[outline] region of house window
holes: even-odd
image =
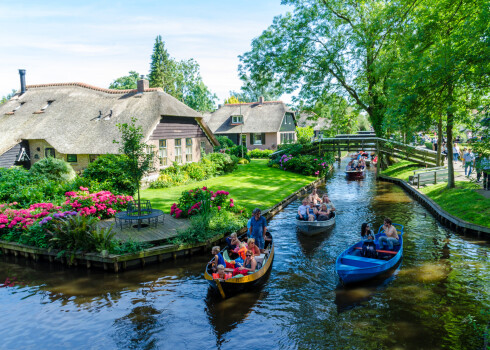
[[[247,145],[246,138],[247,140],[246,134],[242,134],[241,136],[240,143],[242,146],[246,146]]]
[[[205,153],[206,147],[206,143],[205,141],[201,141],[200,143],[200,147],[201,155],[202,157]]]
[[[186,138],[186,162],[192,162],[192,138]]]
[[[281,133],[281,144],[295,143],[294,142],[294,133]]]
[[[53,157],[54,159],[55,155],[55,149],[53,148],[45,148],[45,157]]]
[[[160,141],[159,139],[159,158],[160,166],[166,166],[168,165],[167,152],[167,143],[165,139],[161,139]]]
[[[75,154],[67,154],[67,162],[74,163],[78,162],[77,161],[77,155]]]
[[[182,150],[181,139],[175,139],[175,161],[179,164],[183,163],[182,162]]]
[[[237,116],[232,116],[232,124],[243,124],[243,116],[241,115],[235,115]]]
[[[251,134],[251,144],[256,145],[264,145],[265,143],[265,134],[263,133],[253,133],[255,134]]]

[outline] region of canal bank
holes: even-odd
[[[35,261],[44,260],[54,263],[60,263],[68,266],[92,268],[99,268],[108,271],[118,272],[130,268],[144,267],[148,264],[160,262],[167,260],[174,260],[198,254],[208,253],[213,245],[223,243],[224,237],[230,234],[231,232],[225,235],[218,235],[213,237],[207,241],[202,243],[181,245],[167,244],[160,245],[149,248],[136,253],[131,253],[119,255],[113,254],[89,253],[76,253],[69,256],[60,256],[58,251],[34,247],[11,242],[0,241],[0,248],[4,254],[8,254],[12,255],[17,259],[31,259]],[[288,196],[278,203],[262,212],[268,221],[281,210],[300,196],[304,195],[313,188],[321,184],[325,180],[318,179],[302,187]],[[246,226],[236,232],[239,235],[246,233]],[[334,168],[331,166],[329,172]]]
[[[262,290],[241,294],[223,301],[209,287],[202,274],[211,255],[197,255],[150,265],[118,274],[95,269],[75,268],[23,259],[15,264],[13,256],[0,256],[0,277],[14,279],[13,287],[0,288],[0,301],[3,313],[0,331],[3,348],[102,349],[164,349],[177,346],[183,349],[262,349],[264,345],[280,349],[419,349],[423,350],[444,349],[475,350],[483,347],[483,333],[479,333],[488,321],[490,268],[490,245],[488,241],[463,236],[443,226],[421,205],[395,184],[375,180],[375,172],[370,168],[364,180],[349,181],[344,177],[345,161],[326,181],[325,188],[339,212],[336,224],[331,231],[310,238],[296,233],[294,221],[299,201],[292,202],[270,220],[269,227],[274,237],[276,252],[270,277]],[[335,273],[335,258],[348,246],[358,240],[361,222],[369,222],[376,231],[386,215],[405,226],[403,261],[398,268],[386,275],[363,284],[346,288],[341,286]]]

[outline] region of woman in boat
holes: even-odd
[[[257,256],[261,254],[260,251],[259,247],[256,245],[255,244],[255,239],[251,238],[247,240],[247,246],[248,250],[253,252],[254,256]]]
[[[360,170],[362,171],[366,167],[366,163],[365,162],[364,157],[360,157],[362,158],[359,160],[356,168],[358,169],[356,170]]]
[[[217,268],[217,273],[212,273],[213,279],[224,280],[231,278],[232,278],[232,274],[230,273],[225,273],[225,269],[224,265],[219,264]]]
[[[233,276],[235,276],[239,274],[246,275],[250,272],[255,272],[256,266],[257,268],[257,263],[254,257],[254,255],[252,251],[247,251],[246,254],[246,258],[242,267],[238,268],[235,268],[233,272]]]
[[[367,223],[362,223],[361,228],[361,239],[364,243],[365,239],[366,241],[370,235],[374,237],[374,233],[369,224]]]
[[[332,216],[334,211],[336,211],[336,209],[333,203],[329,198],[327,194],[325,192],[322,197],[322,204],[326,204],[328,211],[329,209],[330,215],[331,216]]]
[[[317,220],[320,221],[325,221],[329,219],[331,214],[330,211],[327,206],[326,203],[322,203],[320,206],[320,208],[317,215]]]
[[[308,217],[308,221],[315,221],[317,217],[318,210],[314,202],[310,202],[310,203],[307,210]]]
[[[355,169],[354,165],[354,161],[351,160],[347,165],[346,167],[346,171],[351,171]]]

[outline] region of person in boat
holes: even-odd
[[[355,165],[354,161],[350,161],[347,165],[346,167],[346,171],[350,171],[355,170]]]
[[[238,256],[244,260],[245,260],[247,248],[247,244],[244,242],[240,242],[239,247],[237,247],[234,251]]]
[[[215,245],[212,249],[212,253],[214,256],[214,258],[211,263],[212,263],[212,268],[213,272],[216,272],[217,270],[218,265],[222,265],[226,267],[235,268],[234,263],[230,263],[226,262],[220,251],[220,247]]]
[[[247,251],[246,254],[246,258],[244,262],[242,267],[238,268],[235,268],[233,272],[233,276],[235,276],[239,274],[246,275],[250,272],[255,272],[257,266],[257,262],[254,257],[254,255],[252,251]]]
[[[363,242],[367,240],[369,236],[370,236],[374,237],[374,233],[369,224],[367,223],[362,223],[361,228],[361,239]]]
[[[308,221],[315,221],[317,217],[318,211],[318,210],[314,202],[310,202],[308,208],[307,212],[308,214]]]
[[[252,251],[255,257],[261,254],[259,247],[256,244],[255,246],[255,241],[253,238],[249,238],[247,242],[247,247],[248,251]]]
[[[224,265],[221,265],[221,264],[217,266],[217,273],[212,273],[212,275],[213,279],[224,280],[231,278],[232,278],[232,274],[230,273],[225,273],[225,269]]]
[[[308,212],[309,208],[307,199],[303,199],[302,204],[303,205],[300,205],[298,209],[297,220],[301,220],[306,221],[308,220]]]
[[[250,234],[250,238],[255,238],[255,243],[259,248],[261,252],[264,250],[265,244],[266,231],[267,223],[265,217],[261,216],[261,211],[259,208],[255,208],[255,213],[251,220],[251,225],[249,230]]]
[[[365,161],[363,157],[361,157],[357,164],[356,169],[356,170],[360,171],[365,170],[363,169],[367,166],[366,165]]]
[[[226,241],[228,249],[228,254],[230,258],[230,259],[234,259],[238,257],[238,254],[234,252],[236,248],[240,246],[240,241],[237,237],[237,235],[236,233],[232,233],[231,235],[226,238]]]
[[[369,233],[366,237],[366,238],[363,242],[361,250],[361,256],[368,258],[372,258],[376,259],[378,256],[376,249],[376,246],[374,240],[374,233]]]
[[[313,202],[315,206],[316,205],[320,203],[321,203],[321,199],[317,193],[317,189],[315,188],[313,188],[312,192],[308,197],[308,202]]]
[[[318,211],[317,216],[317,220],[320,221],[325,221],[329,219],[331,213],[326,204],[327,203],[323,203],[320,205],[320,209]]]
[[[327,208],[328,209],[330,213],[330,217],[334,216],[333,215],[333,212],[337,210],[336,209],[333,203],[329,198],[327,194],[323,194],[322,199],[322,204],[326,204]]]
[[[388,250],[393,250],[394,245],[399,245],[399,237],[397,233],[396,229],[392,224],[392,222],[390,218],[385,218],[384,221],[383,229],[386,236],[383,236],[378,239],[380,249],[383,249],[385,242],[388,246]]]

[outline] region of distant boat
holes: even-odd
[[[346,171],[346,176],[350,179],[359,179],[364,177],[364,170],[352,170],[350,171]]]
[[[219,280],[213,279],[213,272],[209,263],[207,265],[205,271],[204,276],[212,288],[216,290],[221,294],[223,299],[235,294],[253,289],[260,286],[266,282],[270,274],[274,257],[274,244],[271,234],[267,231],[267,239],[265,242],[265,247],[266,253],[264,253],[259,256],[254,256],[258,264],[255,272],[242,277],[234,277],[223,280]],[[222,252],[224,256],[227,255],[227,246]],[[239,239],[246,238],[246,234]],[[226,272],[232,272],[228,269],[225,269]]]
[[[401,259],[403,252],[403,235],[404,227],[399,224],[392,224],[396,229],[399,236],[400,245],[395,245],[393,251],[383,250],[377,249],[378,254],[378,258],[369,258],[361,256],[361,252],[363,241],[359,242],[351,246],[339,255],[336,260],[336,270],[341,281],[345,284],[357,282],[372,278],[388,270],[397,264]],[[379,248],[378,239],[382,236],[386,236],[381,226],[375,237],[376,248]]]
[[[296,225],[299,231],[306,235],[314,235],[325,231],[331,227],[335,224],[335,219],[336,217],[335,212],[332,212],[334,215],[327,220],[321,221],[312,221],[296,220]]]

